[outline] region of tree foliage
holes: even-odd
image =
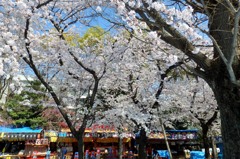
[[[15,1],[3,0],[0,6],[0,29],[3,33],[0,37],[1,46],[0,51],[0,75],[17,73],[19,66],[17,62],[21,59],[27,63],[37,77],[50,93],[60,111],[76,138],[80,138],[78,132],[83,132],[89,120],[94,119],[95,107],[101,103],[96,97],[98,89],[103,86],[101,82],[110,84],[111,77],[114,82],[117,76],[122,76],[121,80],[126,84],[123,88],[127,90],[127,80],[131,74],[131,68],[137,75],[133,76],[134,82],[141,84],[157,70],[162,74],[167,67],[177,63],[181,63],[181,68],[204,79],[212,89],[220,110],[224,148],[224,157],[235,158],[240,156],[239,148],[240,144],[235,142],[240,140],[239,136],[234,133],[240,131],[239,124],[240,119],[239,96],[239,51],[238,47],[239,39],[239,23],[240,11],[238,1],[221,0],[217,1],[196,1],[176,0],[171,1],[151,0],[144,1],[138,0],[117,0],[92,2],[86,3],[82,1],[56,1],[50,0],[42,2],[34,0],[30,1],[23,0]],[[102,14],[101,6],[115,8],[122,21],[117,21],[113,18],[103,17],[111,22],[113,27],[118,24],[129,31],[138,41],[133,42],[120,36],[103,40],[99,43],[94,43],[99,39],[83,40],[88,44],[80,47],[72,43],[67,42],[75,38],[66,37],[65,34],[73,31],[78,32],[79,24],[88,24],[90,17]],[[76,131],[70,119],[71,114],[66,113],[63,109],[70,105],[79,108],[75,115],[83,125]],[[160,67],[156,67],[144,64],[139,67],[135,65],[136,59],[149,58],[149,52],[153,53],[151,59],[160,63]],[[154,101],[149,98],[142,100],[150,92],[147,85],[145,89],[141,89],[137,98],[143,101]],[[122,58],[128,61],[128,65],[117,65]],[[88,9],[90,5],[96,10],[92,16]],[[139,80],[138,76],[144,73],[149,76]],[[125,52],[129,53],[129,58],[121,56]],[[50,41],[40,39],[44,36],[49,37]],[[150,51],[145,49],[145,41],[149,46]],[[159,83],[165,80],[168,76],[164,75]],[[80,102],[84,94],[85,98],[84,103]],[[112,82],[113,90],[118,86]],[[159,99],[159,92],[153,99]],[[119,58],[112,63],[114,56]],[[115,73],[107,72],[108,68]],[[55,34],[49,31],[55,29]],[[130,53],[137,53],[133,57]],[[125,75],[120,73],[127,71]]]
[[[91,47],[95,45],[101,41],[101,39],[102,41],[105,33],[105,32],[101,27],[97,26],[98,27],[92,27],[87,30],[82,37],[78,39],[78,43],[81,45],[79,46],[83,48],[84,46]]]
[[[46,124],[47,120],[43,118],[41,114],[44,108],[43,105],[43,101],[44,101],[46,97],[43,91],[44,91],[40,82],[36,80],[37,81],[30,81],[30,85],[25,88],[20,94],[13,94],[9,96],[7,101],[5,104],[5,109],[6,113],[12,120],[13,124],[17,127],[21,127],[28,126],[33,128],[42,127]]]

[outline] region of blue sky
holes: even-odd
[[[123,21],[120,19],[122,18],[118,16],[115,9],[111,8],[102,7],[102,10],[103,16],[102,18],[100,15],[94,18],[90,18],[89,21],[90,19],[90,26],[86,27],[88,26],[83,26],[82,29],[83,32],[80,34],[84,34],[89,27],[94,26],[92,27],[97,26],[99,26],[104,29],[104,30],[109,31],[110,27],[111,29],[110,32],[114,32],[114,28],[111,28],[114,25],[107,20],[103,18],[103,17],[107,17],[109,19],[113,21],[117,21],[118,22]],[[96,13],[95,9],[97,8],[95,7],[93,8],[88,10],[89,14],[94,13]]]

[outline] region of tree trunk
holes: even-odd
[[[201,123],[202,129],[202,133],[203,143],[205,151],[205,157],[206,159],[210,159],[210,155],[209,151],[210,145],[209,146],[208,134],[207,136],[208,132],[208,127],[207,129],[206,125],[202,125]]]
[[[146,149],[146,143],[147,141],[146,132],[144,128],[141,128],[140,132],[139,145],[138,158],[141,159],[146,159],[147,158]]]
[[[84,157],[84,152],[83,148],[84,146],[83,137],[80,137],[78,140],[78,155],[79,159],[83,159]],[[81,136],[82,136],[82,135],[81,134]]]
[[[219,52],[215,46],[214,55],[215,59],[219,58],[219,60],[212,62],[212,71],[209,72],[207,79],[214,93],[220,110],[221,122],[221,127],[223,143],[224,148],[223,155],[224,159],[236,159],[240,157],[240,96],[240,92],[239,88],[231,82],[227,68],[224,64],[222,60],[219,56]],[[211,3],[214,3],[212,8],[213,10],[212,14],[210,15],[209,26],[210,33],[217,43],[222,52],[228,61],[230,60],[233,43],[233,36],[234,18],[230,11],[229,13],[228,1],[211,1]],[[238,49],[232,65],[235,74],[238,81],[240,77],[239,68],[239,46],[233,49]],[[230,1],[234,7],[239,8],[237,1]],[[238,44],[239,42],[239,35],[238,37]]]
[[[218,155],[215,142],[214,136],[212,134],[211,139],[212,149],[212,153],[213,159],[218,159]]]
[[[224,148],[223,155],[224,159],[236,159],[240,157],[240,105],[240,95],[239,88],[233,86],[230,82],[228,84],[226,80],[223,83],[223,79],[222,82],[216,83],[215,87],[213,87],[213,91],[214,91],[217,102],[220,109],[221,121],[221,127],[223,143]]]
[[[123,138],[120,136],[119,135],[118,142],[118,147],[119,145],[118,152],[118,158],[121,159],[123,158]]]

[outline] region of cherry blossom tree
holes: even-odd
[[[199,79],[194,79],[190,77],[192,79],[182,79],[178,78],[177,80],[171,80],[165,83],[162,93],[159,99],[161,101],[160,106],[160,114],[163,118],[163,122],[169,126],[174,128],[174,121],[182,121],[190,126],[200,128],[202,136],[203,143],[205,150],[205,157],[209,159],[210,138],[213,132],[216,134],[220,134],[220,128],[219,111],[212,91],[209,87],[203,80]]]
[[[132,0],[126,0],[122,1],[116,0],[111,0],[113,6],[117,8],[118,12],[123,18],[128,26],[134,29],[136,32],[141,33],[141,30],[148,30],[154,33],[155,36],[163,40],[172,46],[182,51],[182,56],[186,56],[195,64],[194,67],[187,67],[191,72],[204,79],[209,85],[213,91],[220,110],[222,132],[224,147],[224,158],[235,158],[240,156],[239,147],[240,145],[234,141],[239,141],[240,136],[235,133],[239,131],[239,85],[239,77],[238,68],[239,64],[238,55],[239,51],[238,47],[239,10],[239,6],[238,1],[220,0],[222,1],[203,1],[205,0],[188,1],[182,0],[174,1]],[[213,51],[204,51],[204,48],[208,48],[213,47]],[[145,28],[142,27],[141,22],[145,22]]]
[[[6,64],[1,69],[1,74],[7,74],[8,72],[4,70],[5,66],[10,69],[15,69],[18,74],[20,68],[17,64],[22,60],[28,65],[28,69],[22,70],[34,75],[42,84],[46,89],[53,100],[55,105],[58,109],[74,136],[78,142],[78,148],[79,158],[83,158],[83,137],[85,128],[91,124],[94,120],[98,105],[102,104],[95,98],[100,85],[100,81],[104,78],[109,65],[116,54],[116,57],[121,50],[115,50],[114,44],[118,42],[117,40],[112,43],[112,38],[107,35],[102,39],[91,37],[94,43],[88,43],[89,41],[79,42],[78,37],[83,33],[79,29],[82,23],[87,24],[94,15],[88,10],[90,3],[79,1],[57,1],[53,0],[41,1],[29,1],[25,0],[13,1],[7,1],[3,0],[1,4],[0,17],[1,32],[5,32],[1,36],[1,43],[5,45],[1,49],[1,54]],[[73,110],[73,114],[67,111],[70,107]]]
[[[220,127],[219,110],[218,108],[212,92],[205,82],[203,84],[202,81],[198,81],[199,84],[198,87],[193,90],[193,94],[191,104],[190,110],[193,116],[197,119],[200,126],[201,126],[202,132],[202,137],[203,143],[205,150],[205,156],[206,158],[210,158],[209,146],[210,147],[211,147],[210,143],[214,140],[211,139],[215,137],[214,133],[215,134],[220,134]],[[213,143],[212,145],[213,145],[212,149],[213,151],[212,153],[214,157],[215,158],[219,157],[217,155],[216,148]],[[204,107],[205,105],[205,109],[201,109]]]
[[[234,141],[239,141],[240,136],[235,132],[239,132],[239,94],[238,51],[239,6],[238,1],[233,0],[209,1],[200,0],[192,1],[176,0],[164,2],[159,0],[111,0],[109,4],[104,1],[99,1],[92,4],[92,1],[57,1],[53,0],[39,1],[29,1],[25,0],[11,1],[3,0],[0,5],[0,29],[2,33],[0,40],[2,45],[0,49],[1,64],[0,69],[1,75],[12,74],[18,72],[19,64],[18,62],[22,59],[27,63],[48,90],[54,99],[60,110],[66,101],[55,92],[53,86],[60,85],[64,82],[73,83],[78,76],[83,77],[88,81],[80,80],[83,87],[90,81],[93,83],[87,88],[93,88],[84,91],[80,94],[75,94],[80,98],[86,91],[88,95],[89,108],[93,106],[96,93],[101,75],[105,72],[101,62],[110,59],[101,55],[101,50],[98,56],[105,60],[97,60],[96,54],[85,54],[94,51],[94,47],[86,47],[83,49],[76,46],[69,45],[64,37],[64,33],[77,33],[81,28],[80,23],[86,24],[91,16],[89,11],[83,11],[90,5],[97,6],[94,13],[102,12],[101,5],[115,7],[124,22],[120,25],[126,24],[126,27],[133,29],[140,38],[147,30],[152,38],[151,42],[155,48],[160,45],[160,39],[179,50],[179,52],[172,52],[160,59],[166,58],[172,62],[176,57],[185,58],[190,61],[193,65],[186,64],[184,67],[196,75],[204,79],[213,91],[220,110],[222,131],[224,146],[224,156],[230,158],[235,158],[240,156],[239,148],[240,144]],[[41,72],[46,66],[50,72],[50,77],[46,78]],[[66,77],[62,77],[62,72],[66,73],[72,78],[69,82]],[[76,72],[72,68],[74,64],[80,66],[81,69]],[[86,59],[87,55],[91,56],[92,60],[82,63],[82,59]],[[59,88],[58,92],[63,91],[67,88]],[[70,88],[78,88],[73,84]],[[54,80],[60,82],[52,84]],[[112,44],[108,51],[113,49]],[[92,82],[88,77],[93,77]],[[84,126],[80,129],[83,133]],[[123,40],[121,46],[127,40]],[[10,68],[10,72],[4,71]],[[42,37],[47,36],[49,40]],[[81,52],[81,56],[76,55]],[[52,28],[56,29],[51,32]],[[87,74],[79,74],[84,72]],[[67,119],[67,115],[63,118]],[[212,47],[212,49],[205,49]]]
[[[179,59],[175,56],[167,57],[170,52],[167,52],[169,46],[161,40],[157,41],[158,45],[151,43],[152,39],[156,38],[147,33],[140,36],[129,33],[118,35],[123,37],[116,37],[126,41],[125,52],[121,55],[120,60],[115,62],[112,66],[113,72],[111,69],[111,80],[106,81],[102,84],[109,88],[109,92],[105,92],[105,102],[113,106],[113,110],[110,110],[113,115],[108,115],[109,118],[122,118],[129,123],[133,123],[140,132],[139,153],[139,158],[146,158],[146,142],[147,136],[146,136],[150,129],[155,129],[161,127],[161,118],[159,124],[159,118],[157,108],[161,102],[158,98],[162,91],[164,80],[167,76],[173,76],[173,70],[182,64],[184,59]],[[109,120],[113,122],[113,119]],[[117,125],[120,122],[116,122]]]
[[[126,116],[126,115],[130,113],[130,112],[124,109],[124,110],[120,107],[113,106],[107,105],[113,108],[103,111],[99,111],[96,115],[98,119],[95,123],[98,124],[113,125],[117,134],[118,140],[118,158],[121,159],[123,158],[123,154],[124,154],[123,150],[123,146],[124,138],[134,137],[135,124],[130,121]],[[105,103],[106,105],[108,104],[106,103]]]

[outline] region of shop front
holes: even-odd
[[[189,149],[193,150],[195,149],[199,149],[200,143],[196,140],[198,139],[197,134],[198,130],[167,130],[166,133],[167,138],[169,145],[171,149],[172,155],[176,157],[183,156],[184,156],[184,149]],[[163,151],[167,150],[166,142],[165,142],[163,133],[159,131],[152,131],[148,136],[148,144],[151,149],[150,152],[153,152],[153,150],[163,150]]]
[[[49,158],[54,159],[60,156],[64,156],[68,159],[72,158],[78,150],[78,146],[76,138],[72,134],[69,129],[63,129],[59,132],[55,131],[39,129],[32,129],[28,127],[20,128],[14,128],[0,127],[0,158],[15,158],[13,157],[30,159],[35,158]],[[118,153],[119,143],[119,136],[113,127],[109,126],[99,125],[94,125],[94,126],[85,130],[84,137],[84,151],[86,155],[103,156],[101,157],[107,156],[112,158],[116,158]],[[123,133],[122,146],[123,144],[123,152],[127,151],[131,145],[131,141],[132,135],[127,133]]]
[[[57,159],[58,155],[57,150],[57,145],[58,135],[58,131],[48,130],[44,130],[44,137],[46,140],[47,138],[49,142],[49,146],[48,150],[49,154],[48,154],[51,159]]]
[[[45,158],[48,147],[48,140],[43,138],[43,133],[42,129],[32,129],[28,127],[20,128],[14,128],[0,127],[1,135],[1,142],[0,147],[1,155],[0,157],[8,158],[12,158],[16,157],[21,158],[32,158],[36,156],[40,156],[37,158]]]
[[[100,125],[96,124],[91,127],[85,129],[84,137],[83,142],[84,140],[84,152],[85,156],[89,156],[94,155],[95,157],[98,156],[104,158],[105,156],[109,158],[116,158],[118,154],[119,140],[119,136],[115,130],[113,126],[105,125]],[[75,138],[72,134],[69,129],[62,129],[58,134],[57,145],[60,150],[63,146],[66,150],[66,156],[69,157],[74,155],[78,150],[77,140]],[[124,133],[123,136],[124,136],[123,141],[123,150],[125,151],[129,146],[131,139],[132,135],[130,134]]]

